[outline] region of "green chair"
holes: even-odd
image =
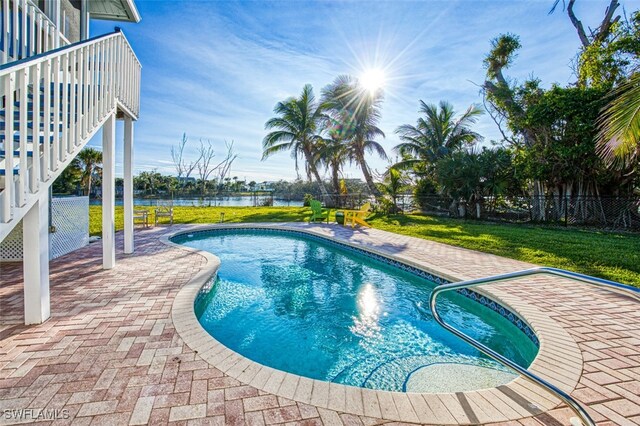
[[[322,208],[321,202],[316,200],[310,200],[310,206],[312,213],[312,215],[309,222],[314,222],[320,220],[329,222],[329,211]]]

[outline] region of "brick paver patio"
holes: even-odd
[[[373,417],[358,416],[298,402],[259,390],[227,375],[205,361],[184,343],[173,325],[171,311],[175,296],[207,262],[201,255],[163,244],[158,237],[183,228],[173,227],[136,231],[136,254],[124,256],[120,251],[116,268],[109,271],[101,270],[101,245],[97,243],[51,262],[51,319],[39,326],[22,326],[22,264],[0,264],[0,424],[12,423],[13,409],[66,409],[52,424],[230,424],[323,424],[372,425],[386,422]],[[556,278],[539,275],[522,283],[493,285],[491,291],[525,300],[563,327],[579,347],[583,360],[579,382],[572,395],[590,407],[590,412],[599,424],[640,424],[640,311],[635,301]],[[452,278],[465,279],[520,269],[531,266],[515,261],[371,229],[355,230],[333,226],[295,224],[336,238],[358,243],[414,262]],[[424,412],[442,410],[455,422],[482,421],[483,415],[506,405],[503,394],[496,392],[496,401],[466,401],[464,412],[453,412],[446,398],[460,398],[459,394],[448,394],[437,407],[411,400],[411,404],[391,408],[407,412],[424,424],[430,421]],[[519,421],[504,423],[564,425],[572,415],[569,409],[560,407]],[[511,395],[511,404],[519,403],[524,417],[529,414],[523,396]],[[526,395],[532,398],[544,398],[544,392]]]

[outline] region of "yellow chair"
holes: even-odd
[[[368,215],[371,206],[369,202],[367,202],[358,210],[345,210],[344,213],[345,220],[344,223],[346,224],[350,222],[353,229],[357,223],[363,226],[371,227],[365,220]]]

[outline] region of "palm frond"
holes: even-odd
[[[606,162],[613,166],[617,167],[628,162],[630,158],[639,155],[640,145],[640,73],[635,73],[626,84],[620,86],[613,94],[613,100],[605,108],[598,122],[600,128],[597,140],[597,150]]]

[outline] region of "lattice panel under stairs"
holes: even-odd
[[[75,197],[53,198],[51,208],[52,225],[55,229],[55,232],[50,234],[50,255],[52,259],[56,258],[89,244],[89,196],[85,197]]]
[[[55,232],[49,234],[50,248],[50,258],[54,259],[89,244],[89,197],[65,197],[63,198],[53,198],[51,205],[51,224],[55,228]],[[0,261],[22,261],[23,250],[22,237],[22,223],[19,223],[0,245]]]
[[[23,256],[23,251],[22,236],[23,230],[22,221],[15,226],[15,228],[9,234],[0,244],[0,261],[21,261]]]

